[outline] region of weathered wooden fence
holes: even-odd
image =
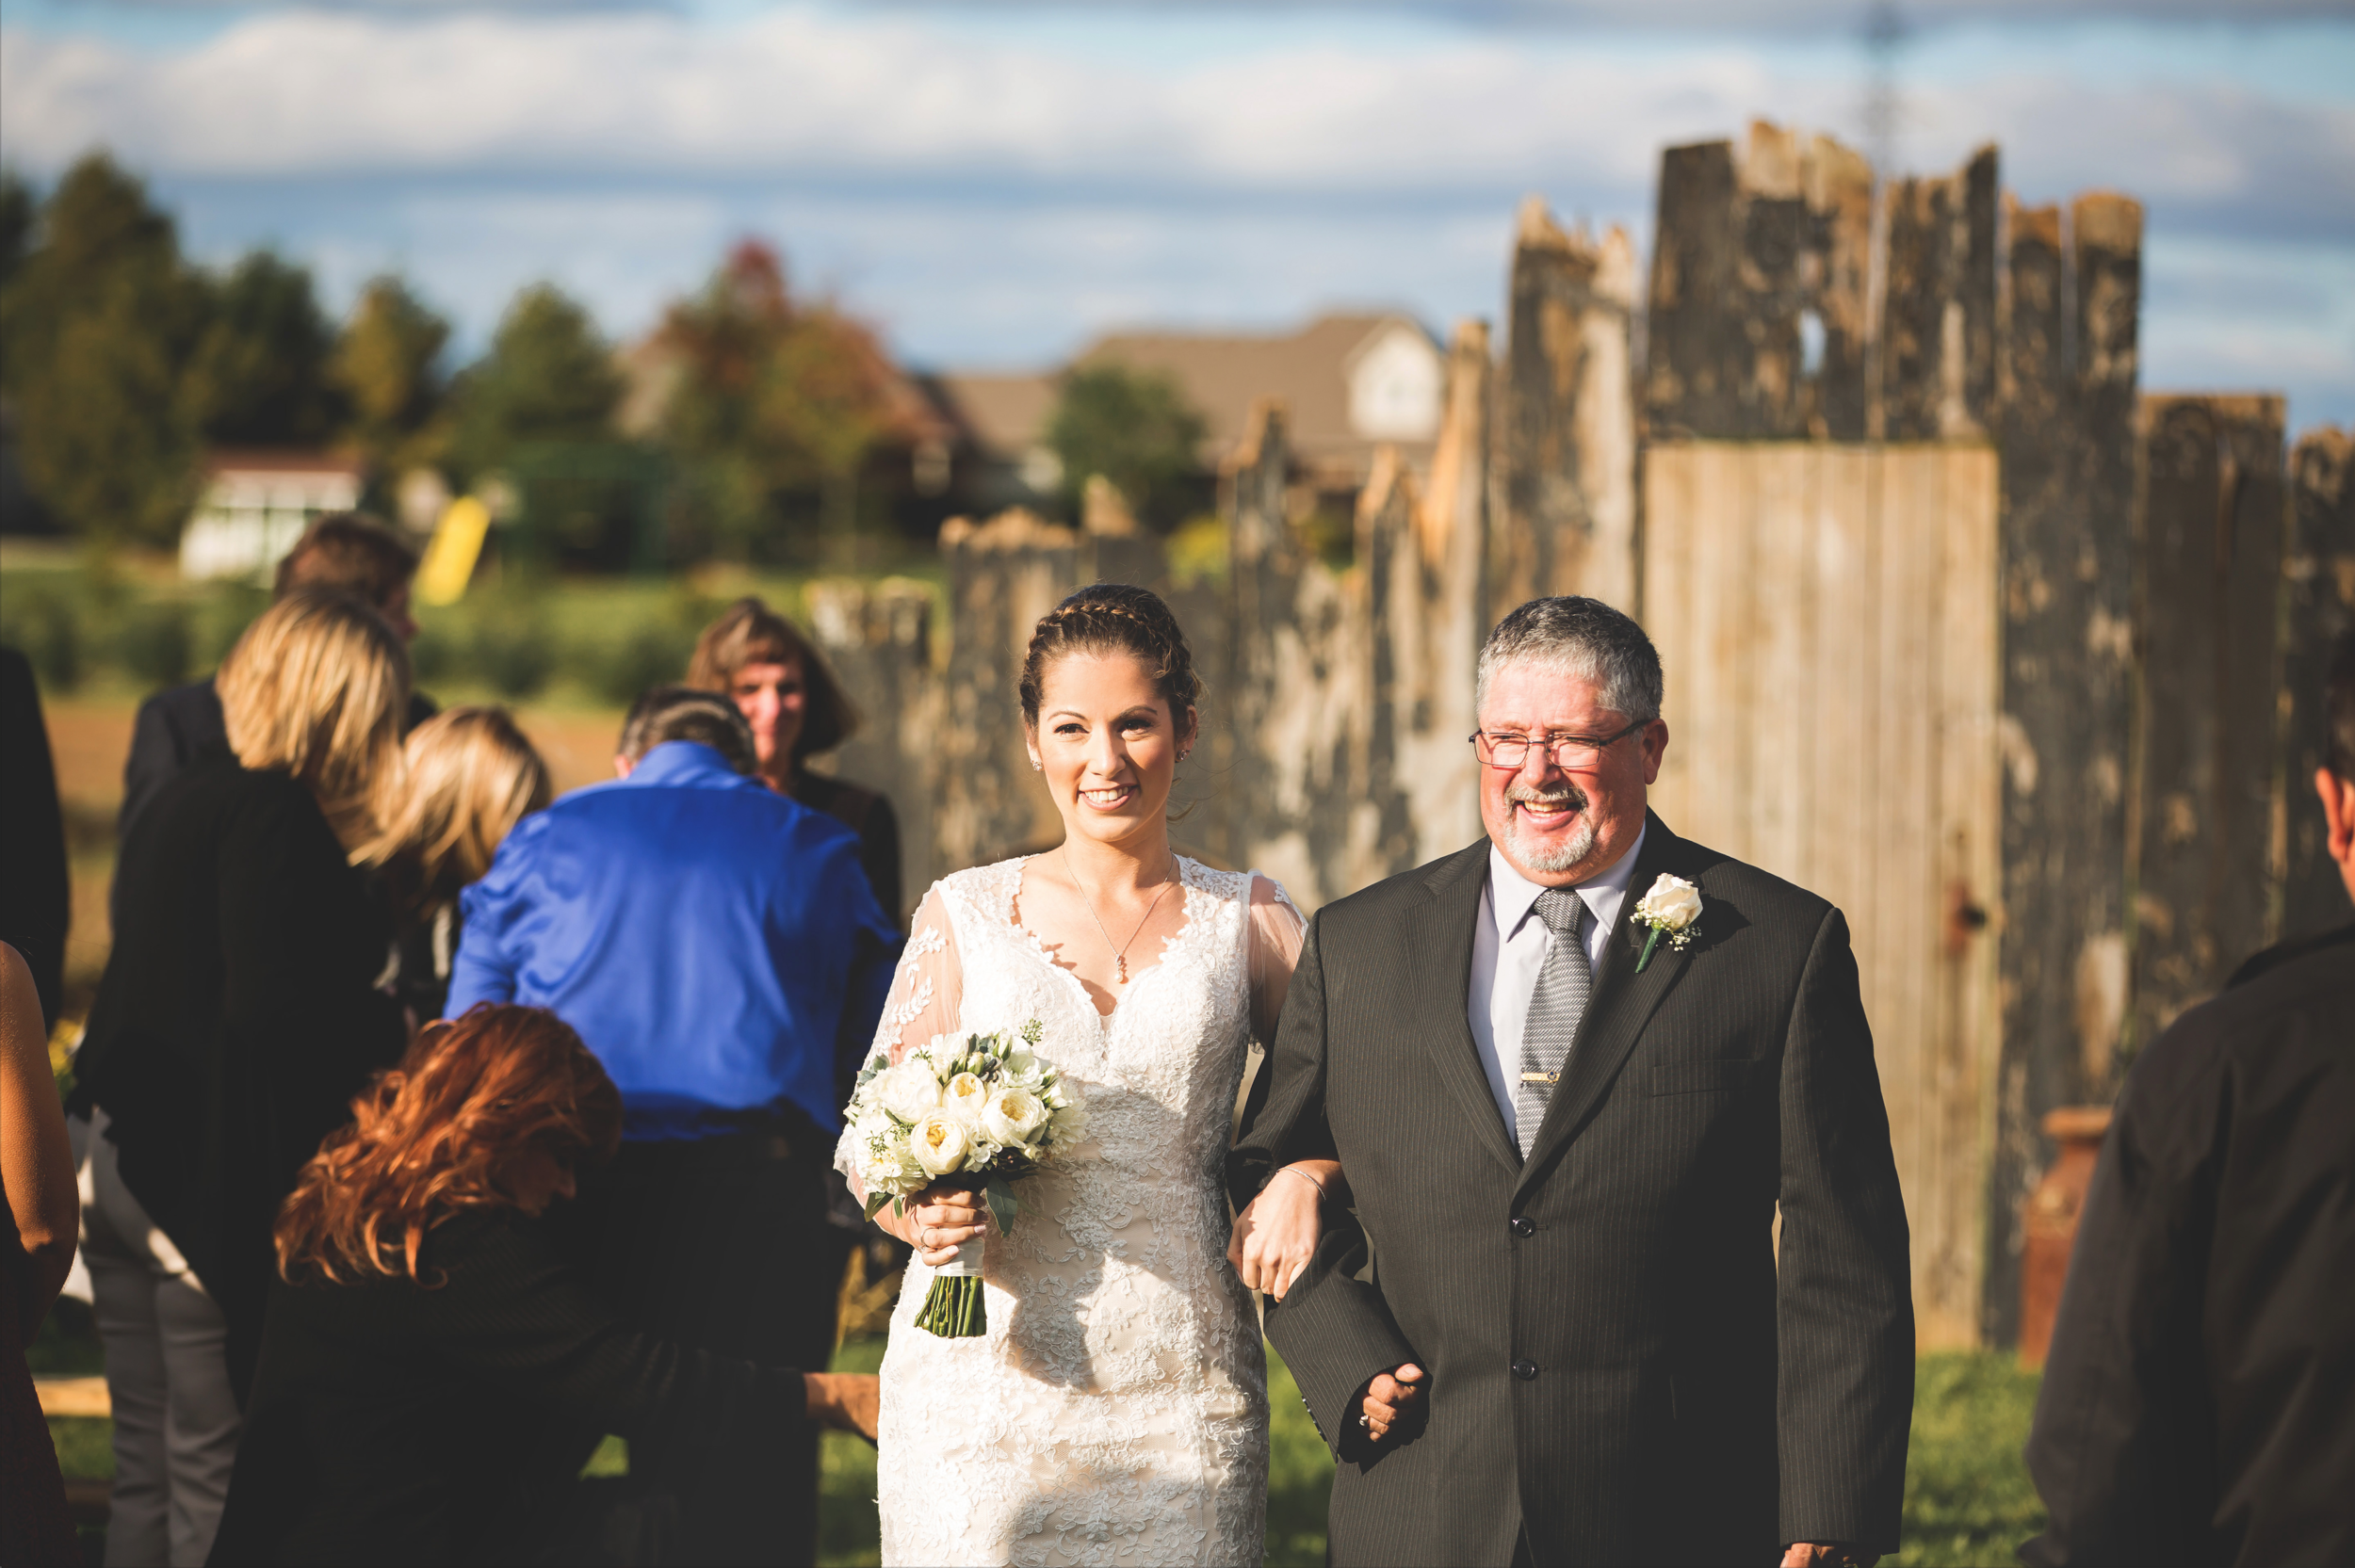
[[[946,627],[919,588],[827,586],[813,595],[814,628],[873,721],[840,766],[892,794],[906,827],[911,897],[940,872],[1052,844],[1058,821],[1025,756],[1014,683],[1031,622],[1074,585],[1109,578],[1162,590],[1189,629],[1210,689],[1205,743],[1180,775],[1180,845],[1213,861],[1274,873],[1309,909],[1472,841],[1480,832],[1469,746],[1473,656],[1488,624],[1533,594],[1587,591],[1638,614],[1664,654],[1672,739],[1656,801],[1673,827],[1834,897],[1854,929],[1913,1231],[1917,1314],[1927,1344],[2008,1343],[2017,1329],[2021,1203],[2053,1156],[2038,1125],[2051,1107],[2109,1099],[2134,1049],[2265,942],[2346,917],[2345,897],[2319,860],[2315,700],[2328,637],[2355,619],[2355,500],[2346,435],[2314,432],[2285,460],[2278,398],[2139,396],[2136,364],[2141,209],[2116,194],[2026,209],[2003,195],[1991,148],[1951,175],[1883,183],[1848,149],[1757,125],[1746,138],[1667,152],[1638,365],[1633,246],[1565,233],[1533,202],[1520,217],[1501,354],[1478,322],[1455,331],[1441,434],[1426,472],[1384,454],[1360,499],[1352,563],[1328,566],[1295,527],[1313,498],[1293,473],[1281,407],[1263,405],[1226,467],[1225,573],[1177,584],[1159,543],[1106,507],[1068,528],[1021,513],[945,527]]]

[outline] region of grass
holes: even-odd
[[[2041,1528],[2045,1518],[2021,1459],[2039,1380],[2006,1352],[1936,1352],[1920,1357],[1906,1492],[1903,1550],[1887,1568],[1973,1568],[2012,1563],[2016,1546]],[[1324,1562],[1326,1507],[1335,1468],[1279,1356],[1269,1350],[1272,1438],[1266,1560],[1271,1568],[1313,1568]],[[822,1441],[818,1561],[825,1568],[856,1568],[880,1563],[875,1449],[848,1434],[828,1433]],[[97,1371],[96,1349],[84,1308],[77,1319],[72,1304],[48,1324],[27,1356],[38,1372],[59,1375]],[[111,1478],[110,1423],[100,1419],[52,1419],[50,1426],[67,1477]],[[834,1361],[835,1371],[873,1372],[882,1362],[882,1338],[846,1342]],[[625,1474],[626,1444],[609,1437],[588,1466],[591,1474]]]

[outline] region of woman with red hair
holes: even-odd
[[[588,1291],[541,1224],[549,1204],[572,1193],[577,1165],[609,1157],[620,1141],[622,1104],[612,1082],[570,1027],[545,1010],[486,1003],[424,1032],[400,1062],[353,1102],[354,1122],[327,1138],[283,1207],[274,1232],[279,1266],[236,1471],[212,1561],[238,1563],[523,1560],[549,1550],[578,1456],[563,1471],[534,1470],[551,1428],[690,1440],[733,1456],[776,1450],[807,1420],[873,1435],[875,1379],[792,1371],[725,1360],[630,1330]]]

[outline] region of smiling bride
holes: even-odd
[[[1184,636],[1162,600],[1141,588],[1101,584],[1075,592],[1037,624],[1019,680],[1027,743],[1065,827],[1058,849],[955,874],[934,884],[920,906],[876,1043],[895,1058],[934,1038],[1043,1025],[1043,1050],[1085,1096],[1086,1138],[1054,1166],[1019,1183],[1020,1221],[982,1249],[987,1332],[977,1337],[937,1337],[915,1324],[934,1273],[987,1225],[980,1197],[950,1180],[875,1220],[915,1247],[882,1370],[879,1482],[883,1557],[885,1564],[1238,1563],[1262,1560],[1269,1435],[1263,1350],[1249,1288],[1283,1291],[1312,1253],[1324,1200],[1341,1200],[1338,1164],[1302,1161],[1297,1181],[1274,1183],[1236,1224],[1242,1272],[1228,1262],[1229,1226],[1221,1172],[1250,1041],[1272,1039],[1305,927],[1281,888],[1264,875],[1218,872],[1173,852],[1166,814],[1177,768],[1196,743],[1200,686]]]

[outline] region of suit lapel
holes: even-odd
[[[1688,956],[1663,940],[1640,974],[1634,972],[1648,930],[1633,919],[1634,907],[1661,873],[1677,869],[1681,844],[1656,816],[1648,814],[1645,843],[1606,949],[1592,998],[1580,1025],[1561,1083],[1552,1097],[1523,1170],[1522,1187],[1584,1125],[1635,1044],[1646,1023],[1681,974]]]
[[[1470,1026],[1467,1006],[1472,943],[1486,880],[1488,842],[1485,839],[1441,864],[1425,882],[1432,896],[1411,917],[1406,936],[1408,954],[1428,954],[1440,961],[1414,963],[1420,980],[1414,1026],[1427,1047],[1438,1078],[1458,1102],[1482,1144],[1509,1170],[1518,1171],[1521,1162],[1499,1112]]]

